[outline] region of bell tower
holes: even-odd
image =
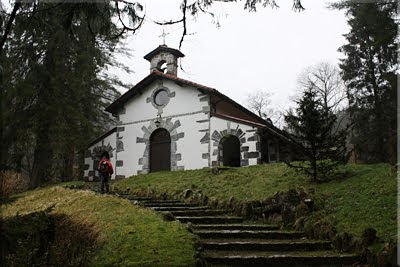
[[[150,72],[157,70],[161,72],[175,76],[177,76],[178,62],[178,58],[185,56],[179,50],[171,48],[165,45],[161,45],[143,57],[150,62]]]

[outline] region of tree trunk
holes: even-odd
[[[51,149],[49,143],[48,133],[48,129],[42,129],[38,137],[37,142],[34,153],[34,157],[31,175],[30,180],[30,184],[31,188],[35,188],[41,185],[45,179],[51,165],[52,155]]]
[[[0,151],[0,171],[4,169],[5,169],[5,158],[7,154],[7,149],[8,145],[3,145],[5,144],[4,139],[4,124],[3,120],[4,120],[3,116],[4,116],[3,107],[4,97],[3,90],[4,89],[0,88],[0,141],[2,145],[1,144]],[[0,83],[3,84],[3,79],[2,70],[0,70]],[[1,58],[1,53],[0,56]]]
[[[383,129],[380,127],[384,125],[382,116],[383,114],[382,110],[381,97],[378,93],[382,90],[379,86],[376,80],[375,70],[374,65],[375,67],[373,60],[375,53],[369,49],[368,51],[369,57],[368,67],[369,75],[370,82],[372,87],[373,95],[374,100],[373,107],[375,118],[374,117],[375,123],[371,126],[378,130],[379,128],[379,131],[375,133],[373,138],[374,145],[372,154],[375,155],[372,160],[376,162],[384,162],[388,160],[385,157],[385,147],[383,143],[383,139],[386,134],[384,132],[389,129]]]
[[[73,171],[74,155],[73,151],[67,151],[63,156],[63,171],[61,176],[62,182],[71,181],[73,177]]]
[[[311,165],[312,165],[313,177],[313,182],[317,182],[317,171],[316,160],[312,160]]]
[[[312,174],[312,182],[317,182],[317,167],[316,150],[313,144],[312,146],[311,153],[312,153],[310,158],[310,162]]]

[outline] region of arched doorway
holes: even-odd
[[[231,135],[228,135],[221,139],[221,146],[222,152],[221,159],[224,167],[225,166],[236,167],[240,167],[240,143],[239,139],[235,136]]]
[[[168,131],[164,129],[158,129],[151,134],[150,141],[150,172],[165,171],[169,171],[171,168],[171,140],[170,135]]]

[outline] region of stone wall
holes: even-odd
[[[172,75],[177,76],[177,67],[178,69],[177,59],[175,55],[165,52],[161,52],[153,57],[151,60],[150,65],[150,71],[157,70],[164,63],[166,63],[167,68],[166,73]]]

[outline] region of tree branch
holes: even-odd
[[[16,16],[16,14],[18,10],[21,6],[21,4],[18,0],[15,4],[9,19],[6,26],[4,33],[0,41],[0,56],[2,53],[3,47],[5,43],[7,38],[11,31],[11,27]]]
[[[171,25],[181,23],[183,22],[183,19],[179,19],[181,20],[174,21],[170,20],[172,21],[167,21],[163,22],[153,21],[155,24],[163,26],[164,25]]]
[[[180,50],[182,45],[185,35],[186,37],[187,32],[186,25],[186,14],[187,4],[187,0],[183,0],[183,10],[182,8],[183,16],[182,20],[183,24],[183,31],[181,39],[179,44],[179,48]]]
[[[130,31],[134,33],[140,28],[143,23],[144,19],[145,16],[144,16],[141,18],[139,17],[140,22],[138,26],[133,28],[126,26],[122,19],[118,4],[118,2],[122,2],[126,4],[133,4],[125,1],[116,0],[115,2],[117,11],[118,19],[121,23],[123,27],[120,33],[113,37],[112,38],[112,39],[116,39],[123,35],[125,32]]]

